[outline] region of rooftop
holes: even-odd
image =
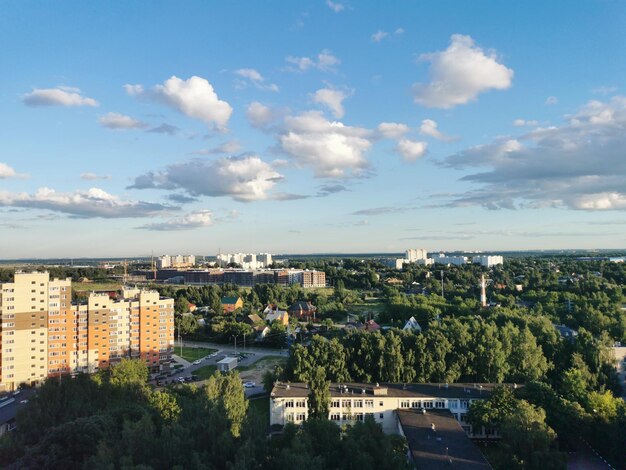
[[[479,470],[492,468],[480,451],[471,441],[454,416],[447,410],[430,410],[424,413],[416,411],[396,410],[403,432],[407,440],[411,455],[417,468],[421,470],[431,470],[455,468],[461,468],[469,470]]]
[[[382,396],[404,398],[428,398],[432,397],[443,398],[488,398],[495,387],[503,384],[485,383],[428,383],[400,384],[383,383],[379,384],[349,383],[341,384],[331,383],[330,388],[331,397],[368,396]],[[306,383],[289,383],[277,382],[272,391],[272,397],[300,397],[307,396],[309,392]],[[518,385],[512,384],[516,388]]]

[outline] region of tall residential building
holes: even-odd
[[[142,358],[153,372],[169,368],[174,339],[173,299],[160,298],[157,291],[141,291],[137,289],[125,289],[119,298],[112,298],[109,294],[91,293],[86,304],[72,304],[71,280],[50,279],[48,272],[16,272],[14,282],[0,284],[0,314],[2,318],[0,333],[0,390],[13,390],[23,383],[35,386],[47,377],[84,372],[93,372],[113,365],[124,357]]]
[[[503,256],[497,255],[483,255],[479,256],[473,256],[471,261],[475,264],[480,264],[486,267],[490,267],[503,264]]]
[[[405,255],[406,259],[410,262],[414,262],[418,260],[423,260],[427,259],[427,250],[425,249],[410,249],[406,250]]]
[[[181,268],[192,267],[196,265],[196,260],[194,255],[178,255],[172,256],[168,255],[164,255],[157,258],[156,262],[156,266],[158,269],[173,268]]]
[[[249,269],[253,270],[266,268],[272,264],[272,255],[268,253],[252,254],[254,253],[219,253],[216,258],[219,266],[223,267],[224,266],[233,263],[240,265],[244,269]]]

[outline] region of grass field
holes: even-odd
[[[104,291],[117,291],[121,289],[121,284],[116,282],[107,282],[101,283],[95,282],[91,283],[77,282],[72,282],[72,290],[76,292]]]
[[[265,397],[259,398],[249,400],[249,409],[256,413],[260,414],[264,419],[264,423],[269,426],[269,397]]]
[[[286,358],[279,356],[267,356],[248,366],[239,366],[237,370],[241,371],[258,370],[265,369],[279,365],[285,366],[286,362]]]
[[[216,351],[216,349],[195,347],[182,347],[182,355],[181,352],[181,347],[174,347],[174,354],[190,362],[192,362],[198,359],[205,357],[210,354]]]
[[[209,378],[214,374],[217,369],[217,365],[206,365],[208,366],[201,367],[197,369],[193,372],[193,374],[198,376],[200,381],[201,380],[205,380]]]

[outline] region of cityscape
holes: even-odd
[[[487,469],[548,470],[626,469],[626,50],[626,5],[620,2],[475,2],[318,0],[255,2],[79,2],[66,0],[50,3],[16,2],[0,5],[0,63],[4,65],[0,103],[0,356],[0,468],[12,469],[395,470]]]

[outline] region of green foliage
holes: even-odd
[[[133,386],[142,386],[146,384],[149,374],[146,364],[143,361],[124,358],[117,365],[111,368],[110,373],[110,383],[113,385],[122,387]]]
[[[330,407],[330,402],[331,396],[329,387],[330,385],[330,381],[326,379],[326,372],[324,368],[319,366],[312,371],[309,386],[309,415],[314,418],[323,419],[327,419]]]

